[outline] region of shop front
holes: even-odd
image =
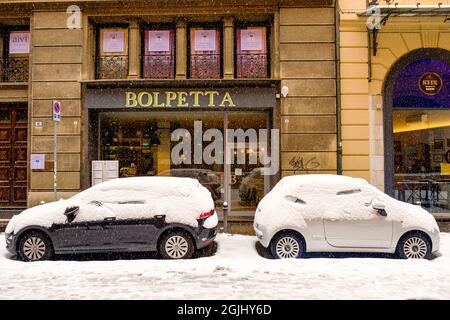
[[[422,49],[411,52],[396,63],[386,81],[385,113],[386,179],[386,189],[398,199],[409,203],[420,204],[425,208],[436,214],[450,214],[450,79],[450,52],[440,49]]]
[[[224,202],[229,203],[230,215],[242,217],[252,217],[259,201],[277,179],[278,170],[264,170],[278,165],[278,132],[273,130],[274,112],[277,103],[275,83],[271,82],[268,86],[235,87],[209,86],[207,88],[195,86],[157,86],[147,83],[118,85],[86,83],[84,87],[84,101],[89,127],[84,138],[87,156],[84,168],[84,188],[113,177],[152,176],[171,176],[196,178],[210,191],[218,211],[222,210]],[[100,160],[109,167],[109,173],[99,175],[94,168]]]

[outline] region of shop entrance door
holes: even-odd
[[[27,119],[27,106],[22,104],[0,105],[0,207],[7,208],[22,207],[26,207],[27,199],[27,128],[28,124]]]
[[[265,146],[260,147],[259,143],[260,135],[259,130],[270,128],[269,119],[267,112],[241,112],[227,112],[225,115],[225,127],[227,130],[225,141],[225,154],[229,149],[233,159],[230,163],[225,163],[225,197],[229,204],[230,212],[230,216],[239,217],[239,220],[252,220],[257,206],[259,202],[268,191],[270,177],[263,174],[260,158],[261,153],[268,152],[264,149],[269,147],[269,143]],[[237,136],[241,133],[241,141]],[[230,137],[231,133],[235,136]],[[227,145],[231,142],[231,146]],[[244,141],[242,138],[243,133]]]

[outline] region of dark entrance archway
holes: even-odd
[[[427,112],[431,110],[450,110],[450,52],[444,49],[432,48],[414,50],[405,55],[396,62],[389,72],[385,80],[383,88],[384,145],[385,167],[385,192],[395,197],[395,174],[399,167],[399,163],[404,167],[408,167],[405,172],[414,172],[405,161],[411,161],[411,157],[405,157],[399,150],[402,146],[400,142],[394,143],[394,111],[398,113],[405,113],[401,116],[408,120],[402,120],[406,131],[420,132],[420,126],[414,127],[414,122],[426,121],[430,122]],[[431,135],[428,139],[430,143],[427,148],[426,142],[422,144],[427,150],[420,152],[426,152],[430,155],[427,163],[423,162],[418,165],[420,172],[428,171],[428,166],[430,174],[436,172],[436,162],[439,162],[439,157],[433,158],[435,149]],[[426,200],[431,199],[431,189],[426,192]],[[426,87],[425,83],[430,83],[431,87]],[[418,192],[420,201],[421,188]],[[399,124],[398,117],[396,117],[397,125]],[[397,127],[396,132],[402,131]],[[446,153],[444,148],[441,153]]]

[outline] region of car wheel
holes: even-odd
[[[51,242],[46,235],[40,232],[31,232],[26,234],[20,239],[19,244],[19,257],[24,261],[37,261],[48,260],[53,257],[53,250]]]
[[[429,240],[423,235],[419,233],[411,233],[404,237],[400,240],[397,248],[397,252],[400,257],[404,259],[421,259],[428,258],[430,254],[430,250],[431,246]]]
[[[170,231],[163,236],[159,244],[159,251],[164,259],[190,259],[194,251],[194,244],[192,239],[187,232],[181,231]]]
[[[271,243],[270,249],[273,256],[278,259],[299,258],[303,256],[304,250],[304,246],[301,238],[297,234],[289,232],[285,232],[275,236]]]

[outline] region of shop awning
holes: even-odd
[[[374,5],[369,7],[366,11],[358,13],[358,16],[363,16],[368,17],[373,15],[375,9],[379,9],[380,15],[384,16],[388,15],[392,17],[396,16],[401,17],[427,16],[443,16],[450,15],[450,5]]]

